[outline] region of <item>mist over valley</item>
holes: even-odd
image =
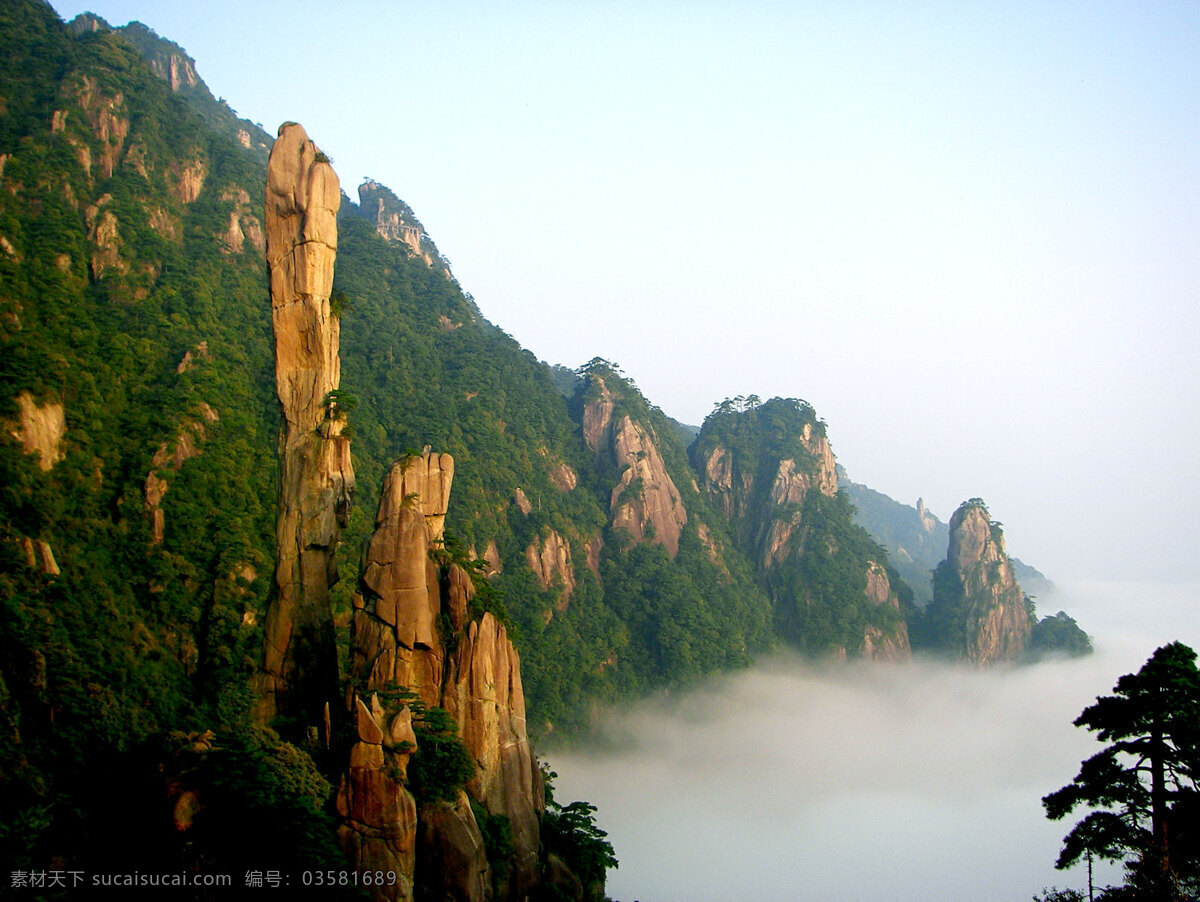
[[[696,688],[603,713],[595,747],[549,753],[561,798],[587,798],[599,807],[598,824],[609,832],[621,864],[609,877],[609,894],[625,902],[717,902],[730,899],[889,902],[1024,902],[1050,885],[1087,890],[1087,868],[1055,871],[1058,849],[1073,820],[1047,821],[1040,799],[1072,779],[1082,761],[1100,749],[1092,734],[1071,725],[1084,707],[1111,691],[1119,675],[1137,670],[1155,648],[1177,638],[1194,647],[1200,640],[1200,625],[1194,615],[1200,584],[1063,582],[1042,607],[1068,606],[1091,626],[1097,652],[1089,657],[988,670],[918,658],[903,666],[837,662],[822,665],[785,652],[740,673],[713,679]],[[1122,882],[1121,867],[1096,861],[1095,887]]]

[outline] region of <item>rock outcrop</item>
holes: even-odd
[[[805,401],[776,398],[763,403],[753,397],[724,402],[708,420],[690,451],[700,486],[714,508],[724,514],[733,538],[757,570],[772,600],[778,630],[802,647],[825,654],[897,661],[910,658],[909,639],[897,589],[886,565],[886,552],[852,523],[852,510],[840,493],[836,461],[824,425]]]
[[[283,416],[275,588],[266,616],[263,661],[259,684],[259,715],[264,720],[285,712],[312,718],[337,695],[338,666],[328,588],[336,581],[335,548],[347,516],[354,483],[348,438],[342,434],[345,418],[337,403],[340,374],[338,321],[329,308],[337,243],[337,214],[341,195],[334,170],[298,124],[282,125],[268,164],[265,212],[266,241],[275,341],[276,388]]]
[[[428,706],[440,705],[445,656],[438,626],[442,610],[440,573],[428,553],[442,539],[447,502],[453,478],[453,461],[450,455],[428,454],[396,462],[385,480],[373,533],[362,560],[359,594],[355,597],[351,670],[353,679],[370,688],[406,687]],[[465,617],[466,602],[463,598],[461,617]]]
[[[91,162],[99,162],[102,178],[111,178],[120,159],[125,142],[130,130],[130,120],[126,102],[121,92],[108,96],[101,91],[96,80],[88,75],[82,75],[73,91],[74,99],[89,125],[99,150],[84,168],[91,177]],[[60,130],[68,114],[64,111],[56,111]]]
[[[628,414],[616,414],[616,399],[602,376],[592,375],[592,399],[584,404],[582,412],[582,432],[587,445],[601,460],[606,459],[618,469],[619,476],[610,493],[609,510],[613,527],[624,531],[636,542],[654,542],[664,546],[673,559],[677,554],[680,538],[688,517],[679,491],[667,470],[651,427],[634,421]]]
[[[1022,591],[1014,575],[1012,564],[1006,552],[1002,528],[989,517],[988,509],[980,499],[972,499],[960,506],[951,519],[947,557],[935,571],[933,599],[927,611],[932,641],[939,649],[953,657],[984,665],[1018,660],[1027,645],[1032,627]]]
[[[170,484],[163,477],[162,472],[177,473],[186,461],[200,454],[200,444],[208,437],[204,423],[213,424],[219,421],[219,416],[211,406],[199,401],[198,408],[200,418],[190,417],[184,419],[173,442],[162,442],[152,459],[151,468],[144,483],[145,509],[151,523],[151,544],[161,543],[165,534],[165,513],[160,506]],[[181,370],[190,363],[191,354],[188,350],[180,365]]]
[[[39,467],[46,472],[62,459],[61,442],[66,430],[64,406],[59,402],[51,402],[41,405],[37,404],[29,392],[22,392],[17,396],[18,418],[9,433],[20,442],[25,453],[39,455]]]
[[[564,462],[558,462],[550,471],[550,480],[558,490],[565,493],[574,490],[578,484],[578,475],[575,470]]]
[[[34,540],[24,536],[21,540],[21,545],[27,566],[46,576],[58,576],[61,572],[54,556],[52,548],[49,543],[43,540]]]
[[[550,588],[556,585],[560,586],[559,609],[563,611],[576,585],[570,544],[560,533],[553,529],[546,529],[543,535],[538,536],[526,549],[526,560],[542,588]]]
[[[612,454],[621,470],[620,480],[612,490],[610,498],[610,511],[613,527],[624,530],[638,542],[651,541],[664,545],[673,559],[677,555],[680,537],[688,518],[679,491],[668,473],[655,441],[649,431],[626,415],[616,421],[613,432]]]
[[[358,189],[360,214],[374,225],[378,233],[389,242],[404,245],[415,256],[424,261],[426,265],[440,269],[447,278],[451,278],[449,267],[409,206],[401,200],[388,188],[368,178]]]
[[[591,386],[597,394],[585,404],[582,411],[582,432],[585,443],[592,452],[598,455],[602,453],[602,446],[607,446],[611,438],[611,425],[613,412],[615,408],[615,399],[603,378],[594,376]]]
[[[465,625],[443,691],[442,705],[459,724],[463,740],[476,766],[476,774],[466,789],[492,815],[506,816],[511,827],[513,855],[509,865],[508,898],[523,899],[537,882],[539,838],[539,812],[544,808],[543,783],[526,731],[526,711],[518,655],[504,628],[489,612]]]
[[[814,434],[811,424],[805,424],[800,439],[813,465],[797,467],[797,459],[789,458],[779,461],[768,495],[769,505],[764,512],[769,521],[758,524],[757,531],[761,536],[762,555],[761,562],[764,568],[772,567],[783,559],[789,549],[792,535],[801,524],[802,516],[800,509],[809,491],[815,489],[828,497],[836,496],[838,488],[835,463],[831,447],[824,433]],[[779,516],[781,510],[785,515]]]
[[[98,279],[111,272],[124,275],[130,267],[121,254],[122,243],[119,228],[119,221],[113,212],[103,207],[112,201],[111,195],[105,194],[98,199],[96,203],[88,206],[85,211],[85,221],[87,225],[89,241],[92,247],[89,264],[93,278]]]
[[[241,253],[248,242],[259,254],[265,252],[265,240],[259,220],[250,212],[250,198],[246,191],[239,189],[227,189],[220,196],[221,202],[230,203],[232,207],[229,213],[228,226],[220,238],[227,253]]]
[[[373,886],[373,898],[381,900],[412,899],[416,856],[417,809],[415,800],[405,787],[409,759],[417,747],[409,709],[403,706],[389,718],[377,696],[372,696],[370,708],[360,696],[354,696],[352,713],[353,735],[346,770],[340,783],[336,805],[341,821],[337,837],[356,870],[393,872],[398,876],[395,886]]]
[[[207,164],[203,158],[198,156],[186,162],[173,164],[168,179],[168,189],[172,195],[182,203],[189,204],[197,200],[203,188],[207,178],[208,170]]]
[[[908,660],[912,657],[907,626],[900,615],[899,597],[892,587],[886,568],[872,560],[868,565],[866,595],[872,604],[889,609],[897,622],[890,632],[875,625],[869,625],[865,628],[862,644],[858,651],[859,657],[871,660],[895,662]]]
[[[485,900],[493,898],[491,869],[486,856],[486,849],[467,794],[461,791],[453,802],[439,801],[422,806],[419,814],[418,843],[418,859],[420,863],[416,877],[415,894],[417,898],[435,900]]]
[[[424,708],[442,707],[453,718],[476,770],[465,791],[491,815],[508,818],[514,849],[507,881],[500,890],[504,898],[523,899],[538,880],[539,812],[544,806],[541,781],[527,736],[519,657],[503,626],[491,612],[472,613],[474,586],[466,570],[451,561],[442,546],[444,522],[453,476],[453,458],[429,452],[395,462],[386,476],[373,535],[365,551],[352,622],[351,680],[356,688],[355,710],[372,714],[375,729],[359,730],[359,743],[375,739],[385,751],[348,768],[339,797],[343,842],[356,864],[386,860],[391,868],[403,869],[407,885],[441,898],[490,899],[492,878],[484,858],[481,831],[464,796],[453,803],[428,801],[419,808],[396,800],[410,797],[401,768],[388,758],[403,754],[404,743],[386,743],[398,720],[409,718],[409,705],[419,701]],[[437,870],[450,861],[456,864],[454,875]],[[382,824],[379,812],[386,809],[394,819]],[[418,850],[410,865],[409,848]]]
[[[752,556],[761,568],[769,569],[781,563],[795,548],[792,540],[802,523],[802,508],[810,491],[815,490],[828,497],[836,496],[838,488],[835,458],[823,429],[815,429],[812,422],[804,422],[795,438],[799,454],[779,456],[766,452],[757,460],[743,460],[731,449],[718,441],[702,451],[699,466],[702,487],[716,507],[725,513],[739,538],[752,549]]]
[[[926,533],[933,533],[937,525],[937,519],[925,506],[923,498],[919,497],[917,501],[916,510],[921,530]]]

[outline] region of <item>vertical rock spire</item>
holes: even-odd
[[[1030,638],[1031,624],[1022,591],[1015,577],[1000,525],[992,521],[982,500],[976,498],[963,503],[951,518],[948,556],[935,570],[933,599],[926,612],[932,642],[952,656],[981,665],[1015,661],[1021,657]]]
[[[492,898],[492,881],[481,833],[467,798],[473,799],[490,815],[508,819],[512,846],[505,879],[498,881],[496,899],[524,900],[538,883],[539,815],[545,804],[541,777],[527,735],[519,656],[502,623],[490,612],[471,611],[475,590],[468,572],[445,557],[441,542],[455,466],[450,454],[427,453],[397,460],[386,475],[372,538],[365,548],[352,628],[351,677],[357,691],[352,700],[358,736],[339,790],[340,840],[356,868],[396,871],[400,894],[378,891],[376,899],[406,898],[410,890],[423,897],[482,901]],[[475,772],[454,801],[416,800],[409,792],[406,779],[409,755],[421,753],[407,703],[394,701],[396,690],[406,690],[426,708],[441,707],[454,719]]]
[[[314,719],[338,693],[337,659],[328,588],[336,581],[335,548],[346,519],[354,483],[348,438],[341,434],[345,418],[337,402],[340,373],[338,320],[331,310],[330,299],[337,246],[337,214],[340,203],[339,181],[328,161],[297,123],[281,126],[268,163],[265,209],[266,244],[275,342],[276,385],[283,416],[277,530],[278,556],[273,594],[266,617],[263,660],[258,689],[260,719],[267,720],[280,713]]]

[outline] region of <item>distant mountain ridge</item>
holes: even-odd
[[[847,492],[856,509],[855,521],[864,527],[888,552],[892,564],[912,589],[916,602],[923,606],[932,599],[932,574],[937,565],[944,559],[950,538],[950,527],[925,507],[923,499],[918,499],[916,506],[907,505],[864,485],[856,483],[839,467],[840,484]],[[1039,570],[1015,558],[1011,558],[1014,573],[1026,592],[1037,597],[1050,597],[1054,591],[1054,584]]]

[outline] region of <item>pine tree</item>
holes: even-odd
[[[1187,891],[1200,885],[1200,848],[1197,844],[1197,812],[1200,807],[1200,787],[1196,784],[1200,765],[1200,675],[1196,665],[1196,652],[1177,641],[1158,649],[1138,672],[1120,677],[1112,696],[1100,697],[1073,722],[1097,734],[1097,740],[1111,744],[1083,763],[1073,782],[1042,799],[1048,817],[1058,821],[1081,805],[1093,808],[1065,837],[1057,868],[1068,868],[1090,853],[1105,859],[1126,861],[1130,877],[1128,889],[1134,899],[1170,900],[1195,897]]]

